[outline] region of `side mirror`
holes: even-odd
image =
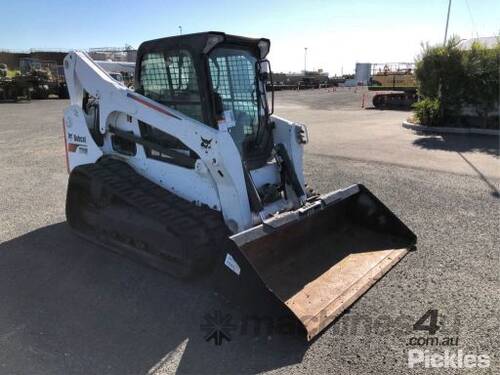
[[[260,60],[258,63],[258,71],[260,80],[266,83],[269,81],[270,77],[270,64],[268,60]]]
[[[265,60],[261,60],[257,62],[257,70],[260,81],[271,90],[271,108],[267,107],[268,115],[272,115],[274,112],[274,87],[273,78],[270,61],[266,59]]]
[[[268,82],[270,78],[269,73],[265,72],[261,72],[260,75],[260,80],[266,83],[268,83]]]

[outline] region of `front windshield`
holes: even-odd
[[[229,130],[237,146],[241,149],[244,142],[255,139],[259,130],[259,124],[264,123],[265,119],[263,117],[265,113],[261,102],[258,98],[259,92],[264,91],[260,87],[257,91],[256,82],[256,66],[257,58],[249,52],[241,49],[219,48],[213,51],[209,57],[209,63],[210,75],[214,91],[219,94],[222,100],[224,111],[231,111],[237,125]]]

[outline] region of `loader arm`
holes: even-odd
[[[83,156],[69,152],[69,170],[81,164],[94,163],[102,154],[92,137],[88,128],[82,108],[82,102],[86,92],[99,101],[99,131],[105,138],[110,136],[110,129],[116,128],[125,131],[133,130],[136,136],[140,136],[137,123],[142,122],[148,124],[155,128],[176,138],[199,156],[195,169],[190,174],[201,176],[199,180],[213,193],[200,191],[198,198],[200,202],[223,212],[226,222],[230,223],[234,233],[252,226],[252,219],[241,161],[233,156],[239,153],[226,128],[221,130],[214,129],[175,110],[164,106],[127,88],[115,81],[84,52],[72,52],[65,58],[64,65],[72,105],[66,109],[64,116],[66,139],[75,139],[75,135],[83,135],[89,152]],[[142,174],[154,177],[153,167],[144,158],[138,161],[128,160]],[[170,190],[173,184],[167,183],[163,185]],[[126,122],[127,117],[133,119],[131,124]],[[121,157],[120,153],[115,156]]]

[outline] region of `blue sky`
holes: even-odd
[[[116,1],[101,0],[67,1],[57,0],[47,1],[39,0],[5,1],[2,5],[2,21],[0,25],[0,49],[12,49],[19,50],[33,48],[85,49],[91,47],[131,45],[137,47],[141,41],[177,34],[181,24],[184,33],[215,30],[247,36],[268,37],[272,41],[270,58],[274,71],[300,71],[304,64],[304,47],[308,48],[307,68],[322,68],[330,73],[353,72],[355,62],[411,61],[420,52],[420,42],[439,43],[443,38],[448,0],[387,0],[383,1],[337,0],[324,1],[268,0],[234,1],[220,0],[128,0]],[[462,38],[497,35],[500,31],[500,0],[453,0],[450,19],[449,34],[458,34]]]

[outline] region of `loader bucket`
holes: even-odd
[[[257,300],[253,299],[253,307],[266,305],[266,294],[286,307],[300,322],[306,331],[308,340],[312,339],[354,302],[416,245],[416,236],[396,216],[362,185],[354,185],[348,188],[321,196],[307,208],[284,214],[253,228],[230,237],[232,243],[224,254],[223,264],[218,268],[223,291],[229,292],[229,298],[250,299],[250,295],[256,295]]]

